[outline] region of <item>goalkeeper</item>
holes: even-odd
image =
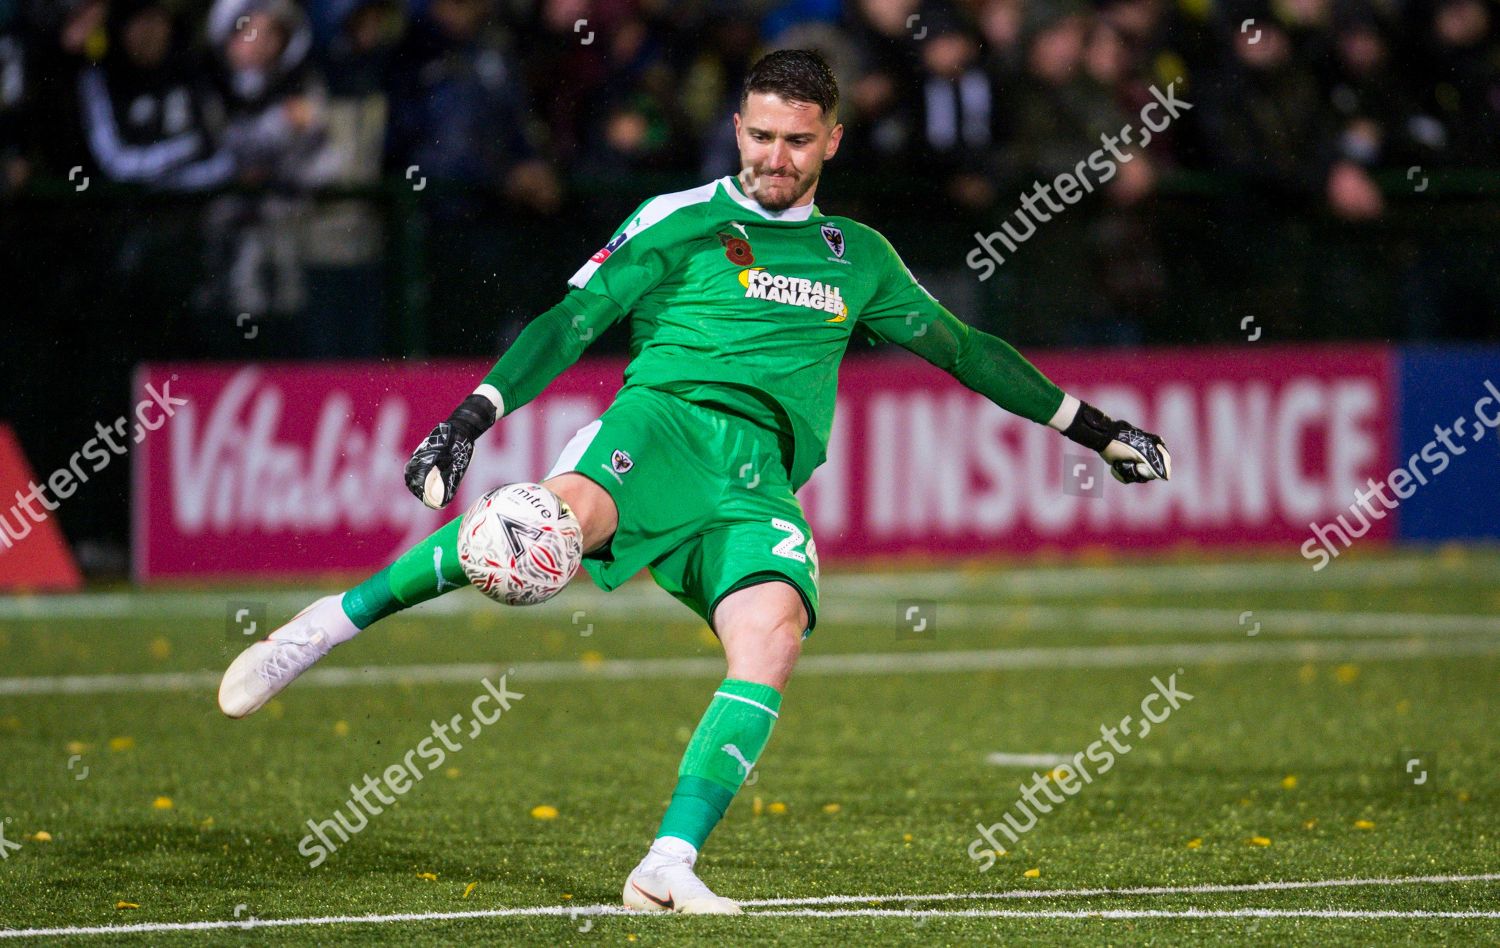
[[[474,391],[417,449],[406,469],[406,484],[431,507],[453,500],[477,439],[500,418],[530,402],[606,328],[629,316],[632,357],[614,404],[573,438],[533,499],[541,506],[566,505],[581,527],[583,566],[602,589],[614,589],[642,569],[707,621],[726,650],[727,669],[685,751],[674,792],[649,853],[625,880],[624,901],[632,909],[736,914],[737,904],[710,891],[693,872],[698,852],[767,745],[789,676],[818,614],[818,562],[814,541],[795,494],[823,460],[832,423],[838,366],[854,333],[905,347],[997,404],[1104,455],[1118,480],[1130,483],[1170,477],[1170,458],[1160,438],[1106,415],[1060,390],[1004,341],[967,327],[925,291],[880,233],[847,218],[822,215],[812,203],[823,165],[839,148],[838,89],[827,65],[815,52],[772,52],[751,68],[733,121],[743,172],[693,189],[649,199],[571,279],[566,298],[530,324]],[[220,708],[234,718],[252,713],[330,650],[384,617],[467,582],[456,553],[460,519],[455,519],[360,586],[319,601],[235,660],[220,686]]]

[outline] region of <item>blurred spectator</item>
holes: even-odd
[[[1004,88],[1022,69],[1023,53],[1021,40],[1025,11],[1025,0],[986,0],[981,4],[978,16],[978,25],[986,50],[986,64],[997,84]]]
[[[1131,211],[1155,190],[1156,175],[1150,157],[1139,148],[1123,145],[1118,147],[1127,160],[1110,160],[1114,173],[1095,193],[1036,227],[1035,239],[1018,258],[1021,331],[1026,339],[1051,344],[1096,344],[1130,342],[1139,338],[1141,313],[1150,307],[1161,284],[1152,242]],[[1102,135],[1120,136],[1121,129],[1140,120],[1119,108],[1117,82],[1123,61],[1110,61],[1110,49],[1089,49],[1095,25],[1086,8],[1066,0],[1040,0],[1028,7],[1024,37],[1024,70],[1002,105],[1011,127],[1005,145],[997,152],[997,175],[1007,183],[1000,206],[1007,215],[1015,208],[1015,195],[1030,190],[1034,182],[1051,182],[1074,169],[1102,146]]]
[[[984,173],[999,132],[999,112],[990,76],[980,64],[980,44],[970,25],[948,11],[931,10],[923,20],[928,32],[921,45],[921,80],[916,100],[921,132],[918,158],[932,175],[946,178],[945,191],[962,206],[974,209],[988,207],[994,201],[994,186]]]
[[[323,138],[303,177],[304,183],[323,188],[375,188],[380,182],[388,120],[388,103],[383,84],[403,28],[401,12],[394,0],[348,0],[339,6],[340,18],[323,60],[327,96],[323,106]],[[374,355],[381,351],[381,319],[385,296],[380,267],[387,233],[377,207],[366,197],[343,199],[324,198],[308,209],[300,243],[307,293],[302,352],[315,357]]]
[[[539,6],[535,35],[526,52],[527,78],[532,89],[547,93],[536,97],[535,106],[547,130],[552,158],[569,168],[581,155],[607,111],[618,109],[621,102],[639,96],[675,95],[671,71],[652,68],[660,65],[660,36],[649,28],[634,0],[546,0]]]
[[[220,63],[220,87],[225,106],[224,146],[234,160],[240,183],[265,187],[263,195],[233,195],[220,198],[209,209],[209,237],[213,253],[209,273],[224,279],[209,286],[209,310],[288,317],[301,313],[306,303],[306,286],[299,256],[298,229],[307,203],[297,195],[310,184],[313,161],[324,142],[326,117],[325,90],[310,61],[312,34],[304,12],[288,0],[217,0],[210,13],[207,33]],[[266,348],[298,350],[297,330],[287,327],[285,344]]]
[[[1443,140],[1442,131],[1433,119],[1419,115],[1413,97],[1392,68],[1391,42],[1386,29],[1374,10],[1363,3],[1351,4],[1339,13],[1334,32],[1335,61],[1333,65],[1329,104],[1338,124],[1338,156],[1368,169],[1407,166],[1412,163],[1433,165],[1432,148]]]
[[[528,112],[518,64],[508,49],[506,34],[492,20],[493,0],[431,0],[427,17],[414,23],[392,60],[391,100],[392,124],[388,144],[389,164],[401,175],[414,166],[425,178],[487,194],[500,193],[540,211],[555,211],[561,195],[554,172],[538,155],[527,126]],[[454,196],[433,204],[439,216],[473,219],[485,205],[478,197]]]
[[[99,64],[85,68],[79,76],[80,117],[93,165],[85,170],[114,182],[147,184],[171,188],[210,188],[226,182],[234,171],[230,155],[216,151],[206,119],[201,74],[188,59],[180,28],[172,12],[159,0],[112,0],[108,10],[106,55]]]
[[[286,187],[304,184],[306,169],[323,142],[326,90],[310,59],[312,32],[303,10],[290,0],[217,0],[209,16],[208,35],[220,62],[220,84],[226,108],[225,143],[235,159],[238,173],[243,182]]]
[[[1497,48],[1493,9],[1481,0],[1415,0],[1409,8],[1418,18],[1414,53],[1416,61],[1408,67],[1417,75],[1419,106],[1437,121],[1442,128],[1440,143],[1443,163],[1449,166],[1494,166],[1500,162],[1500,52]]]
[[[1365,220],[1380,216],[1384,204],[1377,186],[1360,165],[1336,154],[1337,130],[1331,114],[1324,108],[1320,82],[1308,67],[1294,58],[1293,38],[1263,9],[1255,20],[1255,32],[1233,32],[1234,65],[1221,80],[1203,91],[1205,111],[1202,118],[1215,166],[1238,173],[1262,196],[1281,201],[1316,200],[1322,195],[1333,212],[1350,220]],[[1234,17],[1249,16],[1256,8],[1248,6]]]
[[[560,187],[550,166],[540,158],[528,132],[526,104],[517,61],[508,49],[507,36],[493,19],[492,0],[432,0],[427,17],[414,23],[393,59],[388,165],[397,175],[432,183],[435,192],[422,198],[432,224],[425,247],[432,272],[427,309],[434,313],[461,312],[475,300],[501,300],[504,296],[505,270],[519,235],[514,229],[493,226],[502,198],[538,212],[553,213],[561,201]],[[493,331],[466,324],[433,336],[439,352],[492,351],[517,332],[522,321],[533,314],[497,305]]]
[[[26,153],[22,130],[26,119],[28,72],[26,41],[18,4],[11,0],[4,0],[0,5],[0,196],[20,188],[30,176],[30,162]]]
[[[106,3],[102,0],[64,0],[58,3],[34,3],[28,10],[28,20],[33,32],[24,46],[26,68],[22,76],[25,123],[22,149],[33,171],[61,178],[90,160],[79,117],[78,75],[87,65],[102,59],[107,42],[105,35]]]
[[[920,0],[853,0],[852,31],[861,55],[862,67],[859,78],[843,90],[845,121],[849,127],[844,161],[851,166],[865,165],[877,170],[897,168],[919,149],[920,133],[916,104],[910,91],[920,88],[922,69],[919,35],[927,35],[921,21]]]

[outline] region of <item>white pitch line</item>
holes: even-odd
[[[1400,641],[1252,641],[1244,643],[1165,644],[814,655],[802,658],[798,665],[799,677],[817,676],[964,673],[1029,669],[1117,668],[1163,665],[1233,665],[1281,662],[1375,661],[1500,655],[1500,636],[1476,639],[1416,639]],[[435,664],[319,668],[301,676],[300,688],[388,685],[407,683],[464,683],[506,671],[519,683],[542,681],[628,681],[707,678],[723,674],[722,658],[609,659],[594,664],[577,661]],[[211,691],[217,687],[223,673],[212,670],[187,672],[0,678],[0,696]]]
[[[1279,880],[1250,883],[1115,888],[1045,889],[1025,889],[984,892],[927,894],[923,895],[834,896],[740,901],[741,906],[762,907],[805,906],[892,902],[1019,899],[1080,898],[1128,896],[1187,895],[1284,891],[1317,889],[1482,882],[1500,882],[1500,873],[1485,873],[1314,880]]]
[[[1316,917],[1337,918],[1500,918],[1500,912],[1471,911],[1295,909],[1263,909],[1259,908],[1159,910],[1101,909],[1027,911],[1002,909],[938,910],[914,909],[817,909],[812,906],[829,904],[1027,898],[1192,894],[1342,887],[1485,882],[1500,880],[1500,873],[1488,874],[1293,881],[1222,885],[1056,890],[1013,890],[996,892],[911,895],[824,896],[799,899],[748,900],[739,903],[749,908],[802,906],[747,913],[745,917],[999,917],[1090,918]],[[166,932],[414,922],[523,917],[629,916],[638,919],[665,918],[667,914],[635,913],[616,905],[597,905],[520,907],[447,912],[405,913],[351,916],[327,916],[240,921],[152,922],[127,925],[0,929],[0,938],[51,937],[103,934],[115,935]]]
[[[1071,597],[1148,592],[1230,592],[1305,589],[1322,590],[1466,585],[1498,578],[1492,562],[1480,560],[1448,566],[1429,559],[1402,559],[1341,562],[1315,573],[1303,559],[1256,562],[1090,566],[1063,564],[1056,566],[1010,568],[1001,563],[989,568],[961,566],[948,570],[873,572],[829,574],[829,589],[843,595],[890,594],[891,588],[922,588],[934,596],[995,595],[1029,596],[1058,595]]]
[[[1061,764],[1070,762],[1070,758],[1064,755],[1047,753],[1020,753],[994,752],[987,755],[985,759],[986,763],[998,766],[1028,768],[1055,767]]]
[[[925,598],[1031,599],[1049,595],[1088,599],[1125,594],[1185,591],[1249,593],[1266,590],[1391,588],[1489,584],[1500,577],[1500,569],[1483,560],[1449,567],[1426,558],[1345,562],[1316,574],[1302,561],[1097,566],[1061,565],[1010,569],[1002,564],[982,570],[962,566],[943,570],[825,573],[823,598],[830,603],[862,600],[893,601],[918,593]],[[0,597],[0,620],[128,617],[132,616],[222,618],[229,602],[265,602],[276,611],[294,612],[321,594],[338,591],[311,587],[301,590],[277,589],[209,591],[164,589],[43,596],[28,595]],[[688,611],[643,579],[606,594],[580,581],[558,602],[565,610],[615,607],[644,608],[661,615],[692,621]],[[418,607],[436,613],[470,612],[493,608],[482,596],[449,596]]]
[[[587,906],[540,906],[452,912],[403,913],[375,915],[335,916],[230,921],[224,920],[185,922],[140,923],[127,925],[39,928],[31,929],[0,929],[0,939],[10,938],[187,931],[204,931],[334,925],[341,924],[377,924],[426,921],[447,921],[488,918],[551,916],[573,917],[612,915],[639,915],[619,905],[591,905]]]
[[[1135,919],[1290,918],[1355,919],[1500,919],[1500,910],[1439,911],[1435,910],[1367,910],[1246,908],[1221,910],[1189,908],[1180,910],[1127,909],[1035,910],[987,909],[947,910],[855,909],[796,909],[746,913],[745,918],[772,917],[840,918],[845,917],[929,918],[1086,919],[1124,920]]]
[[[965,630],[1019,629],[1147,633],[1186,632],[1236,638],[1247,637],[1252,618],[1267,637],[1295,634],[1383,636],[1474,634],[1500,634],[1500,618],[1489,614],[1387,612],[1346,612],[1335,610],[1279,609],[1245,610],[1173,607],[1043,605],[995,600],[950,602],[919,586],[936,629]],[[51,621],[149,616],[158,621],[209,620],[219,629],[230,603],[262,603],[272,617],[291,615],[311,598],[307,592],[176,596],[110,594],[52,599],[0,600],[0,620]],[[577,627],[567,617],[582,611],[593,623],[612,617],[692,623],[697,621],[681,604],[652,588],[644,586],[630,590],[570,597],[558,607],[505,616],[516,623],[554,623],[563,628]],[[855,624],[901,630],[901,613],[911,602],[911,588],[891,589],[879,595],[825,593],[819,624],[828,628]],[[455,595],[417,605],[408,615],[430,617],[497,613],[494,604],[476,595]]]

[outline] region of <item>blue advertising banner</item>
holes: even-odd
[[[1500,427],[1500,347],[1404,347],[1398,350],[1399,451],[1392,465],[1408,469],[1414,476],[1410,496],[1399,501],[1398,538],[1408,540],[1500,539]]]

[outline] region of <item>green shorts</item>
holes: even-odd
[[[644,388],[625,388],[601,417],[577,432],[547,478],[574,471],[595,481],[613,497],[619,513],[618,529],[607,545],[585,556],[583,565],[601,589],[615,589],[646,567],[659,585],[712,625],[713,610],[728,593],[765,581],[785,580],[800,592],[807,610],[809,631],[815,625],[818,601],[818,562],[814,540],[783,466],[776,433],[731,414],[696,405],[671,394]]]

